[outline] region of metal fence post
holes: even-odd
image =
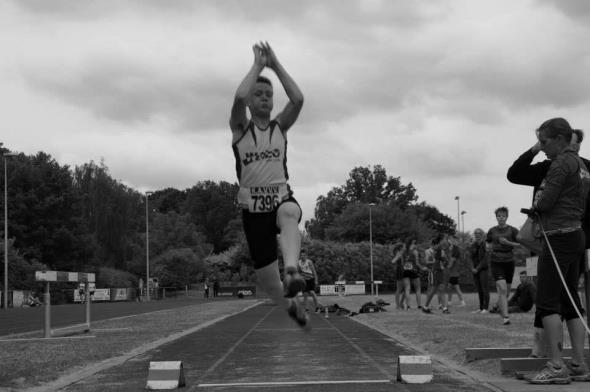
[[[86,304],[85,308],[86,314],[86,321],[87,327],[86,332],[90,332],[91,314],[91,300],[89,286],[90,283],[87,280],[85,283],[85,290]]]
[[[50,338],[51,336],[51,326],[50,328],[51,322],[51,311],[50,307],[51,307],[50,301],[51,303],[50,296],[50,284],[48,280],[46,283],[46,287],[44,295],[45,309],[45,316],[44,333],[44,337],[46,338]]]

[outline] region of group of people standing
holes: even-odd
[[[203,294],[205,299],[212,297],[214,298],[218,296],[219,294],[220,285],[219,280],[215,275],[213,275],[205,279],[205,281],[203,285]]]
[[[394,250],[395,254],[391,262],[395,265],[396,285],[396,292],[395,297],[397,309],[410,309],[410,302],[411,289],[413,286],[416,297],[416,306],[426,313],[431,313],[430,304],[435,294],[437,294],[442,312],[449,313],[448,304],[454,293],[458,295],[460,307],[465,305],[459,283],[461,260],[461,252],[458,246],[458,238],[447,235],[438,235],[431,243],[422,256],[418,249],[416,239],[408,239],[403,244],[398,244]],[[421,274],[428,274],[428,289],[424,306],[422,303]]]

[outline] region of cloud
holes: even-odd
[[[580,23],[587,23],[590,18],[590,3],[585,0],[570,0],[566,1],[554,0],[537,0],[538,4],[545,5],[558,9],[566,15],[571,19],[579,22]]]
[[[106,119],[130,125],[139,125],[152,122],[162,124],[172,130],[193,131],[200,132],[226,125],[234,86],[227,79],[211,74],[189,76],[185,75],[165,74],[147,65],[119,60],[115,62],[91,61],[77,69],[68,69],[64,71],[47,67],[43,69],[29,69],[24,72],[24,76],[31,86],[72,105],[81,107],[89,111],[98,119]]]

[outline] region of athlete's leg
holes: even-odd
[[[396,279],[396,288],[395,295],[396,307],[399,309],[403,308],[402,307],[402,300],[401,296],[403,285],[403,278],[402,280],[398,279],[397,281]]]
[[[457,285],[453,285],[453,287],[458,296],[461,303],[461,306],[465,305],[464,298],[463,299],[463,294],[462,292],[459,284],[455,284]]]
[[[563,341],[562,322],[559,314],[551,314],[551,315],[543,317],[543,325],[547,338],[549,342],[549,356],[553,363],[558,366],[563,365],[562,349],[563,351]]]
[[[580,319],[579,318],[575,318],[569,320],[566,322],[569,334],[572,347],[572,358],[573,362],[579,365],[584,363],[584,355],[585,329]]]
[[[301,242],[301,235],[299,231],[298,224],[302,213],[301,209],[297,203],[291,201],[287,201],[278,206],[276,224],[280,231],[280,236],[279,241],[284,263],[284,275],[285,273],[284,284],[285,296],[292,298],[305,289],[305,281],[298,272],[297,263],[299,258]]]
[[[275,260],[274,262],[266,266],[256,270],[257,279],[263,291],[278,305],[287,309],[291,304],[291,300],[284,297],[283,285],[280,277],[278,265],[278,261]]]
[[[285,268],[292,267],[297,268],[297,262],[299,258],[301,241],[301,236],[298,225],[301,215],[301,209],[295,202],[285,202],[280,205],[277,212],[277,225],[280,230],[280,237],[279,239],[280,247],[283,257]]]
[[[449,284],[446,288],[447,292],[447,300],[449,304],[452,304],[452,300],[453,294],[452,285]]]
[[[507,285],[505,279],[501,279],[496,281],[496,286],[498,297],[498,306],[500,313],[504,318],[508,318],[507,299]]]
[[[428,308],[432,299],[437,291],[437,287],[433,285],[429,287],[427,292],[426,297],[425,307]]]
[[[411,289],[411,285],[410,278],[404,277],[403,279],[404,291],[405,295],[406,305],[404,308],[409,308],[409,301]]]
[[[417,307],[420,308],[422,307],[421,294],[421,283],[419,278],[416,278],[412,280],[412,282],[414,287],[417,303]]]
[[[438,287],[438,290],[441,297],[442,302],[443,310],[448,309],[448,306],[447,297],[445,294],[445,289],[447,285],[445,283],[441,283]]]
[[[303,307],[306,311],[307,309],[307,305],[308,293],[309,292],[305,291],[303,293]]]
[[[316,291],[311,291],[310,294],[313,300],[314,304],[314,310],[317,310],[319,305],[317,296],[315,292]]]

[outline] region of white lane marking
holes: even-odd
[[[234,352],[237,347],[262,323],[272,312],[275,308],[270,308],[270,310],[251,328],[237,341],[231,346],[229,350],[212,365],[202,374],[201,379],[203,379],[213,372],[222,362],[226,360],[229,355]]]
[[[233,383],[222,383],[200,384],[196,387],[202,388],[207,387],[234,387],[265,386],[278,386],[301,385],[311,385],[334,384],[362,384],[385,383],[390,383],[392,380],[381,380],[369,379],[367,380],[328,380],[306,381],[294,381],[272,382],[247,382],[241,383],[237,382]]]
[[[26,338],[4,339],[0,339],[0,342],[15,342],[19,341],[23,342],[30,341],[46,341],[48,342],[54,340],[76,339],[83,339],[94,338],[97,336],[91,335],[88,335],[84,336],[71,336],[57,337],[43,338],[45,337],[39,338]]]

